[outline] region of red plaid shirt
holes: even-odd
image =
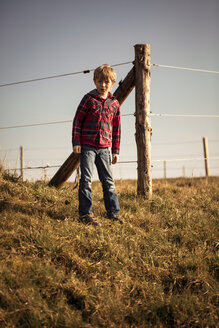
[[[120,118],[120,107],[119,103],[115,97],[109,92],[106,100],[100,97],[96,89],[95,89],[84,96],[78,107],[74,118],[73,125],[72,140],[73,146],[84,144],[99,147],[112,147],[112,153],[119,154],[120,140],[121,125]]]

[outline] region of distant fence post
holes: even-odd
[[[186,176],[186,172],[185,165],[183,165],[182,170],[182,175],[184,179]]]
[[[23,146],[20,146],[20,172],[21,180],[24,181],[24,157]]]
[[[203,139],[204,158],[205,168],[206,178],[210,177],[209,176],[209,166],[208,151],[208,144],[207,139],[205,136]]]
[[[163,162],[164,174],[164,179],[168,178],[167,177],[167,168],[166,161]]]
[[[137,193],[140,195],[147,195],[150,199],[152,195],[152,179],[151,156],[151,134],[150,111],[150,86],[151,78],[150,55],[150,44],[136,44],[135,47],[135,77],[136,117],[136,139],[137,149],[138,171]]]

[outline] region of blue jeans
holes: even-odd
[[[119,203],[112,175],[111,166],[111,160],[110,153],[108,148],[103,148],[95,147],[87,145],[82,145],[81,150],[80,158],[80,162],[81,176],[79,186],[79,215],[89,214],[87,213],[93,214],[92,207],[92,193],[91,186],[92,178],[93,174],[94,164],[96,165],[99,178],[102,184],[104,202],[108,217],[113,217],[119,213],[120,209]]]

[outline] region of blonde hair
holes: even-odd
[[[97,79],[106,80],[110,79],[114,85],[115,81],[116,83],[116,77],[117,77],[115,72],[111,66],[107,64],[103,64],[95,69],[94,73],[94,77],[93,78],[95,82]]]

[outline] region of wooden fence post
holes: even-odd
[[[185,178],[186,176],[186,170],[185,165],[183,165],[182,170],[182,177]]]
[[[79,155],[72,152],[50,181],[49,184],[51,186],[57,187],[57,188],[62,186],[77,168],[79,167],[80,163],[80,157]],[[121,105],[132,91],[135,85],[135,73],[134,75],[135,68],[133,67],[122,82],[119,85],[119,86],[114,93],[114,95],[117,99]]]
[[[24,181],[24,157],[23,146],[20,146],[20,174],[22,182]]]
[[[136,138],[137,150],[138,170],[138,174],[137,191],[139,195],[147,195],[150,199],[152,195],[152,179],[151,156],[151,134],[150,111],[150,86],[151,78],[150,55],[150,44],[136,44],[135,47],[135,74],[136,116]]]
[[[209,176],[209,166],[208,151],[208,144],[207,139],[205,136],[203,139],[204,158],[205,167],[206,177],[207,179]]]
[[[168,178],[167,177],[167,167],[165,159],[163,163],[164,173],[164,179]]]

